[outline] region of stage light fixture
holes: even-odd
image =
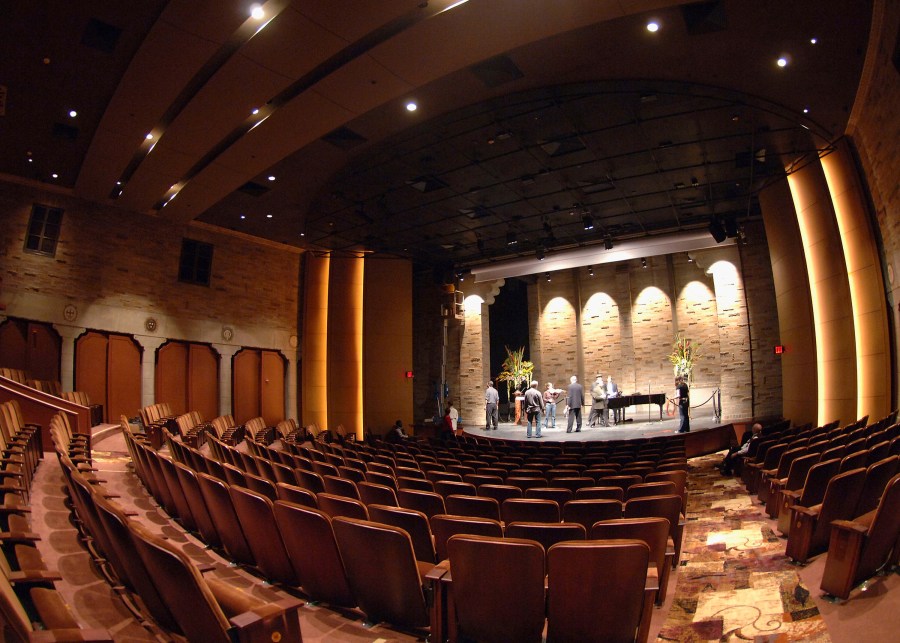
[[[543,224],[543,228],[544,232],[548,237],[552,237],[553,235],[552,228],[549,222],[544,220]]]
[[[509,231],[506,236],[507,245],[513,246],[512,245],[517,245],[517,236],[515,232]]]
[[[709,232],[717,243],[722,243],[727,237],[726,231],[721,220],[717,217],[711,217],[709,225]]]
[[[458,281],[463,282],[464,280],[464,272],[462,271],[458,271],[456,274]]]
[[[588,215],[583,215],[583,222],[584,230],[587,231],[592,230],[594,227],[592,216]]]
[[[607,236],[604,241],[604,248],[607,250],[612,250],[613,246],[613,242],[611,237]]]
[[[727,238],[733,238],[738,236],[738,228],[736,219],[733,217],[727,217],[724,222],[724,228]]]
[[[648,266],[646,258],[642,258],[641,260],[641,264],[643,269],[646,269]]]
[[[546,276],[546,280],[548,283],[551,282],[551,276],[549,272],[544,276]]]
[[[593,266],[589,265],[588,268],[588,273],[590,277],[593,277],[594,275]]]
[[[536,257],[539,261],[543,261],[545,258],[545,251],[543,247],[538,247],[535,252],[536,256]]]

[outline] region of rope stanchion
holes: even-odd
[[[693,409],[701,407],[712,401],[712,404],[715,418],[717,422],[721,420],[721,392],[719,388],[715,388],[709,398],[703,402],[697,405],[693,405],[689,408]]]

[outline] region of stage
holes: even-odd
[[[481,438],[540,443],[577,441],[581,442],[596,441],[618,441],[665,436],[684,435],[686,447],[689,457],[717,451],[728,447],[735,432],[731,424],[718,422],[711,416],[691,419],[691,431],[687,434],[676,434],[681,420],[677,417],[669,418],[664,415],[664,420],[640,421],[629,419],[624,423],[607,427],[590,427],[584,422],[581,432],[566,433],[566,418],[558,415],[556,428],[541,429],[542,439],[526,439],[526,425],[509,422],[501,422],[497,430],[485,431],[483,427],[464,427],[464,435]]]

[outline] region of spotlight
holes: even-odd
[[[547,283],[551,282],[551,276],[549,272],[545,275]]]
[[[536,257],[539,261],[543,261],[545,258],[545,251],[543,247],[538,247],[536,250]]]
[[[587,231],[592,230],[594,227],[592,216],[588,215],[583,215],[583,222],[584,230]]]
[[[659,29],[659,25],[656,21],[652,21],[647,23],[646,28],[648,32],[654,33],[658,31]]]
[[[732,238],[738,236],[738,228],[736,219],[733,217],[727,217],[724,222],[724,227],[727,238]]]
[[[641,260],[641,264],[643,269],[646,269],[648,266],[646,258],[642,258]]]
[[[726,232],[721,220],[717,217],[712,217],[709,226],[709,232],[717,243],[722,243],[727,237]]]
[[[466,277],[465,273],[461,270],[460,271],[456,273],[456,278],[460,281],[464,281]]]
[[[512,245],[517,245],[517,236],[515,232],[509,231],[506,236],[507,245],[513,246]]]
[[[553,235],[552,228],[549,222],[545,221],[543,223],[543,228],[544,232],[548,237],[552,237]]]
[[[589,265],[588,268],[588,273],[590,277],[593,277],[594,275],[593,267]]]
[[[613,242],[611,237],[607,236],[604,241],[604,248],[607,250],[611,250],[613,247]]]

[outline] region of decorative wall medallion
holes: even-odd
[[[158,326],[157,321],[153,318],[147,318],[145,322],[145,329],[149,332],[155,332]]]
[[[233,329],[229,327],[223,327],[222,332],[222,338],[226,341],[231,341],[233,337],[234,333]]]
[[[298,337],[295,335],[293,335],[289,337],[289,346],[292,348],[297,348],[298,344]]]
[[[73,322],[77,317],[78,312],[76,306],[69,304],[64,307],[63,313],[64,319],[69,322]]]

